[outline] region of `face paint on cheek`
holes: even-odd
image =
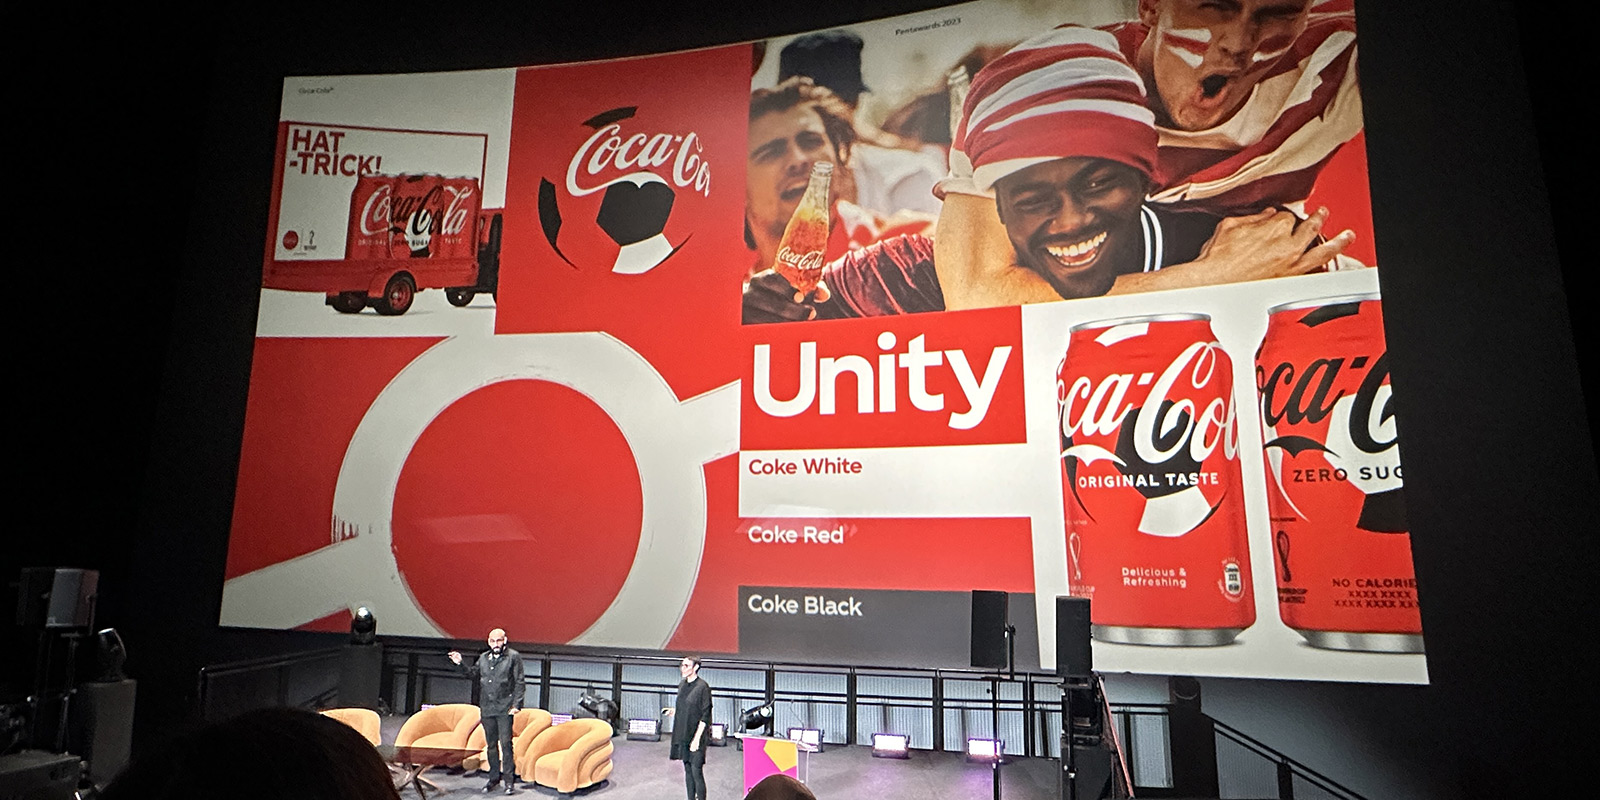
[[[1211,32],[1207,29],[1169,29],[1164,32],[1161,42],[1163,48],[1192,69],[1199,68],[1209,47]]]
[[[1268,38],[1260,43],[1251,58],[1252,62],[1258,64],[1274,60],[1280,57],[1289,50],[1293,43],[1294,37],[1287,35],[1281,35]]]

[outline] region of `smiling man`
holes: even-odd
[[[831,117],[820,103],[812,101],[812,88],[797,79],[773,89],[754,92],[750,103],[746,185],[746,243],[756,254],[756,262],[762,267],[772,265],[783,231],[805,193],[813,164],[820,162],[844,164],[854,137],[849,121]]]
[[[1105,295],[1116,278],[1138,264],[1141,271],[1161,265],[1147,263],[1139,223],[1147,177],[1132,166],[1107,158],[1068,157],[1030,166],[997,181],[995,188],[997,209],[1019,262],[1038,273],[1064,298]],[[1185,253],[1192,257],[1214,227],[1216,219],[1198,221],[1199,242],[1191,235]]]
[[[812,83],[807,77],[792,77],[770,89],[758,89],[751,94],[746,172],[745,243],[754,255],[748,275],[772,266],[782,234],[805,192],[813,164],[826,161],[842,168],[834,170],[831,188],[830,233],[824,256],[831,261],[849,251],[901,233],[931,231],[935,219],[932,215],[903,211],[885,214],[883,210],[867,208],[857,203],[857,186],[851,169],[856,153],[856,135],[846,107],[830,90]]]
[[[1346,235],[1312,248],[1326,213],[1319,212],[1303,222],[1285,210],[1231,220],[1205,213],[1178,211],[1144,202],[1156,168],[1158,135],[1153,112],[1146,106],[1142,81],[1108,32],[1077,27],[1054,30],[1044,46],[1026,42],[990,63],[974,77],[957,139],[970,161],[973,186],[990,193],[1007,241],[1008,258],[1043,280],[1054,300],[1105,295],[1119,279],[1193,261],[1192,275],[1230,274],[1246,280],[1304,261],[1321,264],[1349,243]],[[845,255],[823,269],[829,299],[798,302],[782,277],[765,272],[750,280],[744,299],[745,322],[858,317],[945,310],[932,239],[914,235],[897,237]]]
[[[1198,210],[1226,217],[1253,215],[1267,208],[1289,207],[1304,215],[1302,206],[1328,162],[1363,126],[1356,62],[1356,36],[1350,0],[1139,0],[1138,19],[1105,27],[1150,92],[1146,102],[1154,115],[1160,142],[1148,202],[1168,208]],[[1012,261],[991,197],[971,180],[973,164],[958,144],[951,154],[951,175],[939,185],[945,199],[938,225],[939,269],[950,308],[970,308],[1054,299],[1052,288],[1031,270]],[[1111,294],[1243,279],[1228,273],[1195,274],[1186,267],[1152,278],[1119,282]],[[1062,32],[1076,29],[1065,25],[1023,44],[1042,53],[1055,49]]]

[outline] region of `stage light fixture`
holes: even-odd
[[[115,682],[126,680],[122,670],[126,657],[125,647],[120,636],[114,628],[108,628],[98,631],[96,638],[96,653],[99,672],[98,682]]]
[[[817,752],[821,752],[823,735],[820,729],[793,727],[787,730],[787,738],[792,741],[799,742],[813,748]]]
[[[659,742],[661,738],[659,723],[657,719],[637,718],[629,718],[626,739],[636,741],[650,741]]]
[[[874,733],[872,737],[872,757],[886,758],[909,759],[909,735],[885,733]]]
[[[967,738],[966,760],[970,762],[993,763],[1002,759],[1004,744],[1003,740],[976,738]]]
[[[726,725],[722,723],[711,723],[709,731],[709,745],[714,746],[727,746],[727,738]]]
[[[552,719],[551,724],[552,726],[570,722],[573,718],[573,716],[569,714],[552,714]]]
[[[591,690],[580,696],[578,704],[581,709],[596,718],[609,723],[615,724],[619,715],[617,704],[613,701],[595,694]]]
[[[360,606],[353,612],[350,625],[351,637],[351,643],[359,645],[369,645],[375,642],[376,619],[371,610],[364,606]]]
[[[740,727],[745,730],[751,730],[770,726],[773,721],[775,711],[773,702],[769,702],[743,711],[740,716]]]

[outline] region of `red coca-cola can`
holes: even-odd
[[[393,197],[391,201],[389,250],[391,258],[434,258],[434,239],[440,230],[445,203],[444,179],[438,174],[400,175],[394,181]]]
[[[475,223],[481,201],[479,194],[478,181],[473,178],[457,177],[441,179],[440,207],[438,211],[437,230],[430,246],[433,258],[463,259],[476,257]]]
[[[1105,320],[1073,326],[1057,376],[1059,424],[1069,583],[1073,595],[1091,598],[1091,633],[1096,640],[1143,645],[1211,646],[1230,643],[1255,621],[1237,435],[1232,362],[1213,334],[1207,314],[1174,314]]]
[[[345,259],[359,260],[389,257],[390,226],[389,215],[395,178],[391,176],[375,175],[363,175],[358,177],[352,193],[346,242]]]
[[[1403,479],[1379,297],[1376,293],[1322,298],[1271,307],[1267,331],[1255,359],[1280,617],[1312,646],[1345,650],[1422,653],[1421,619],[1403,497]]]

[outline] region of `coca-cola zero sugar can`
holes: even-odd
[[[1105,320],[1073,326],[1057,378],[1062,480],[1068,551],[1068,576],[1072,594],[1091,598],[1091,633],[1096,640],[1133,644],[1203,646],[1228,644],[1256,620],[1238,452],[1232,363],[1211,330],[1209,315],[1173,314]]]
[[[441,183],[442,193],[438,220],[431,248],[433,257],[457,259],[475,257],[477,244],[475,235],[478,183],[476,179],[461,177],[443,178]]]
[[[1422,653],[1421,619],[1402,492],[1403,480],[1378,294],[1363,294],[1302,301],[1270,308],[1266,333],[1255,359],[1280,617],[1315,647],[1350,650]]]

